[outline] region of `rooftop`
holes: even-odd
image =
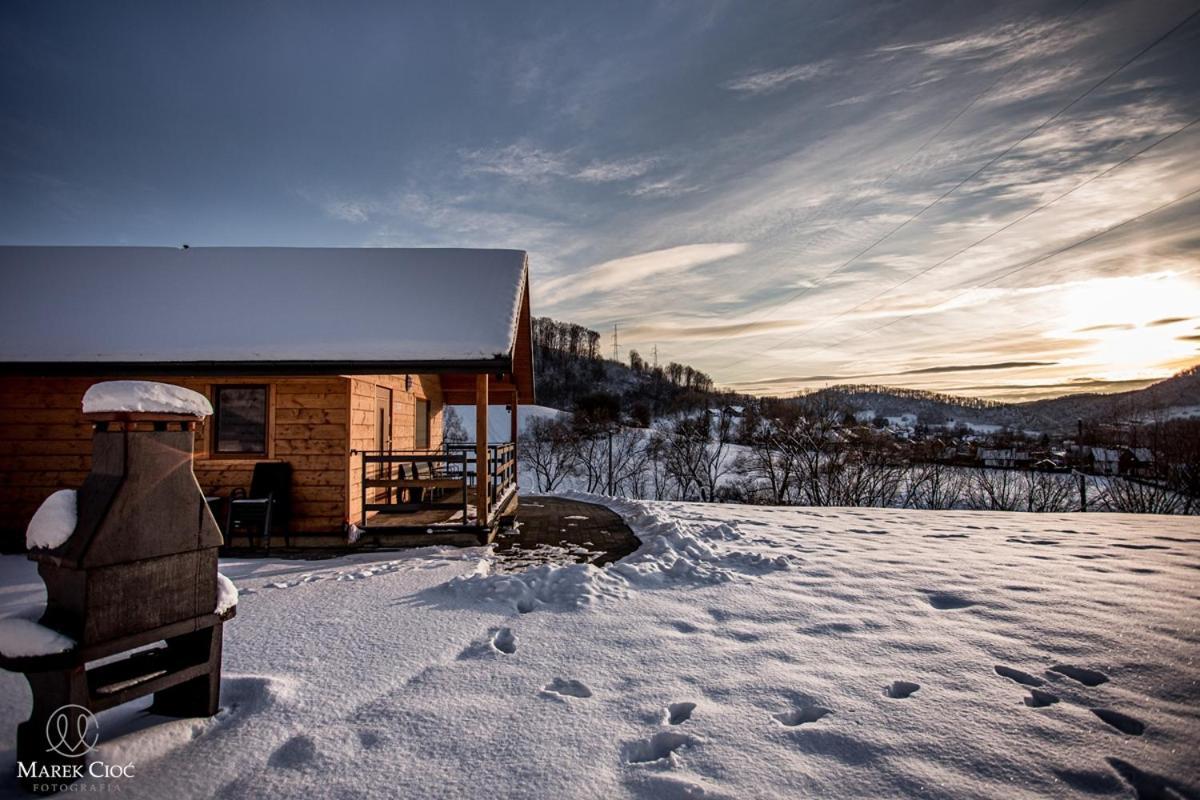
[[[524,251],[473,249],[197,247],[0,246],[0,268],[6,287],[0,298],[0,364],[243,364],[261,362],[470,362],[511,357],[515,345],[527,279],[527,255]]]

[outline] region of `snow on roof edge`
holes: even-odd
[[[529,280],[528,259],[528,253],[523,251],[524,255],[522,270],[515,295],[510,318],[510,327],[508,351],[505,355],[511,359],[515,357],[516,342],[519,335],[519,328],[521,316],[521,309]]]

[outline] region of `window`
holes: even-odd
[[[264,385],[216,385],[214,389],[215,408],[214,419],[214,453],[218,454],[263,456],[267,454],[268,387]]]
[[[422,399],[416,399],[414,412],[415,422],[414,440],[416,449],[428,449],[430,445],[430,416],[429,401]]]

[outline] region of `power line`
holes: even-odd
[[[871,187],[871,191],[877,190],[891,180],[899,171],[922,153],[947,130],[995,88],[1005,78],[1023,62],[1019,60],[1014,62],[1002,72],[983,90],[975,95],[967,105],[963,107],[931,135],[925,139],[918,148],[893,167],[891,171]],[[799,293],[785,302],[771,307],[777,307],[797,299],[809,290],[847,266],[847,262],[817,279],[812,286],[806,287]],[[843,216],[851,213],[865,201],[868,195],[864,193],[846,210],[839,212]],[[1061,21],[1065,24],[1090,0],[1083,0]],[[711,343],[692,352],[691,359],[712,349],[716,345]],[[764,307],[757,316],[752,316],[748,321],[752,322],[760,319],[770,308]],[[749,290],[757,290],[767,283],[768,279],[755,283]],[[828,217],[828,212],[821,216]]]
[[[1173,200],[1111,226],[1070,244],[1018,265],[988,281],[971,287],[951,297],[947,302],[952,302],[980,288],[986,287],[1051,258],[1091,242],[1121,228],[1135,223],[1175,205],[1186,201],[1200,194],[1200,187],[1198,187]],[[884,324],[825,345],[815,347],[805,351],[805,355],[822,352],[874,333],[917,316],[919,311],[892,320]],[[1035,323],[1029,323],[1023,327],[1028,327]]]
[[[1049,201],[1025,213],[988,234],[935,263],[880,291],[831,317],[820,322],[797,331],[786,339],[762,352],[768,352],[792,341],[801,335],[831,324],[864,306],[928,273],[1022,222],[1037,213],[1053,205],[1057,202],[1112,172],[1199,123],[1200,117],[1196,117],[1187,123],[1101,171],[1093,175]]]
[[[1152,49],[1161,43],[1200,14],[1199,7],[1184,19],[1159,36],[1101,79],[1031,130],[1027,132],[1001,152],[917,212],[812,284],[803,288],[774,307],[779,307],[791,303],[833,275],[840,272],[887,240],[1013,151],[1017,147],[1082,101]],[[792,340],[792,337],[767,349],[772,350]]]

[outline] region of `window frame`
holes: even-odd
[[[271,433],[272,425],[271,402],[271,383],[218,383],[211,386],[213,410],[209,454],[209,459],[238,459],[261,460],[271,457]],[[221,392],[234,389],[245,389],[262,390],[264,394],[264,409],[262,451],[223,451],[219,449],[220,439],[219,435],[221,406]]]
[[[432,413],[431,404],[427,398],[415,397],[414,402],[414,450],[426,450],[431,449],[433,440],[431,426]],[[418,434],[421,430],[420,424],[422,415],[425,436],[423,444],[418,438]],[[419,413],[422,403],[424,407],[424,414]]]

